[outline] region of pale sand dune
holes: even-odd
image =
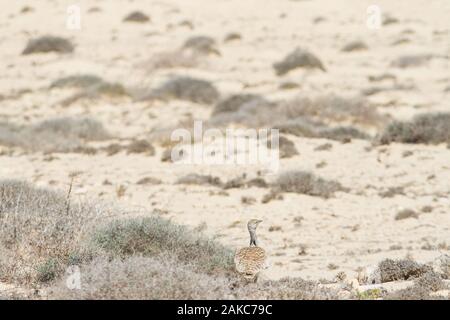
[[[391,86],[391,80],[370,83],[367,77],[388,73],[395,75],[399,84],[412,83],[418,89],[385,91],[368,97],[378,111],[397,119],[408,119],[417,113],[449,110],[448,94],[443,89],[450,84],[450,26],[448,21],[450,6],[449,1],[376,1],[383,11],[399,19],[399,23],[383,26],[379,31],[366,28],[366,9],[373,1],[350,0],[346,1],[290,1],[270,0],[222,1],[196,0],[132,1],[78,1],[82,9],[82,30],[65,29],[67,1],[26,1],[2,3],[0,25],[0,94],[6,97],[23,89],[32,91],[1,100],[0,120],[23,124],[63,115],[90,115],[100,121],[118,138],[146,138],[156,129],[173,128],[181,121],[209,118],[212,107],[181,101],[133,102],[131,98],[80,100],[66,108],[57,103],[77,91],[70,89],[47,90],[50,83],[60,77],[80,73],[89,73],[132,87],[156,87],[171,75],[188,75],[211,81],[224,96],[241,92],[259,93],[270,99],[290,98],[300,93],[305,96],[329,93],[352,96],[372,86]],[[311,279],[332,278],[341,270],[354,278],[358,268],[373,265],[385,258],[403,258],[408,255],[426,263],[450,248],[450,150],[444,145],[427,146],[394,144],[371,149],[370,141],[354,140],[348,144],[322,139],[312,139],[289,136],[299,152],[298,156],[281,160],[281,170],[309,170],[324,178],[336,180],[351,190],[327,199],[295,194],[284,194],[284,199],[262,204],[261,199],[270,189],[227,189],[228,196],[219,194],[220,189],[212,186],[190,186],[174,184],[177,178],[194,172],[218,176],[224,181],[244,173],[255,178],[260,167],[177,165],[159,161],[164,148],[156,143],[157,156],[120,153],[113,155],[54,154],[55,160],[47,161],[48,155],[25,153],[18,149],[11,154],[0,145],[0,177],[25,180],[61,189],[67,188],[70,172],[80,172],[75,181],[74,193],[75,197],[96,197],[117,202],[133,214],[140,214],[142,208],[159,209],[175,221],[192,226],[207,223],[205,233],[217,236],[220,242],[234,248],[248,244],[246,222],[251,218],[264,219],[259,229],[260,239],[270,258],[270,265],[265,277],[297,276]],[[216,40],[221,55],[203,57],[199,68],[178,68],[147,71],[142,65],[157,54],[179,49],[188,37],[207,34]],[[272,66],[298,46],[305,47],[319,56],[328,72],[295,70],[281,77],[276,76]],[[50,34],[71,39],[76,47],[74,53],[66,55],[53,54],[20,55],[29,38]],[[436,56],[423,66],[400,69],[389,65],[401,55],[428,54]],[[123,16],[138,9],[151,16],[151,22],[140,24],[122,23]],[[395,220],[395,214],[406,207],[421,213],[423,206],[432,206],[432,212],[420,214],[418,219]],[[339,51],[344,45],[359,38],[368,45],[368,50],[348,53]],[[379,193],[403,185],[405,194],[389,198],[380,197]],[[137,180],[149,176],[163,180],[161,185],[136,185]],[[242,40],[224,43],[224,36],[232,32],[241,33]],[[280,90],[279,85],[284,82],[296,82],[301,89]],[[241,205],[242,196],[255,197],[254,205]],[[316,151],[315,148],[328,142],[334,146],[328,151]],[[126,187],[125,195],[118,200],[116,190],[121,185]],[[410,39],[410,43],[393,46],[393,42],[403,37]],[[25,4],[34,7],[33,12],[19,13]],[[195,29],[178,24],[186,20],[190,21]],[[325,17],[324,22],[312,23],[316,17]],[[91,7],[100,7],[100,12],[88,12]],[[402,157],[404,151],[413,151],[410,157]],[[324,168],[316,168],[320,162],[327,162]],[[270,226],[280,226],[280,230],[270,231]],[[262,176],[272,182],[275,176]],[[423,249],[429,243],[433,249]],[[113,184],[104,185],[106,179]]]

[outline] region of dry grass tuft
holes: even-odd
[[[127,15],[123,20],[124,22],[128,22],[143,23],[150,21],[150,20],[149,16],[140,11],[134,11]]]
[[[50,88],[88,88],[92,86],[97,85],[103,82],[103,79],[95,75],[89,74],[80,74],[76,75],[73,75],[60,78],[51,83]]]
[[[301,48],[298,48],[289,54],[282,60],[273,64],[273,68],[274,68],[277,75],[280,76],[287,74],[290,71],[294,69],[300,68],[315,69],[319,69],[325,72],[327,72],[323,64],[317,56],[306,50]]]
[[[146,140],[133,140],[127,147],[127,154],[145,153],[146,154],[150,156],[154,156],[155,154],[155,149],[152,144],[151,144]]]
[[[242,38],[242,37],[240,33],[232,32],[230,33],[228,33],[224,38],[224,42],[229,42],[239,40],[243,39]]]
[[[345,45],[341,50],[343,52],[349,52],[367,50],[368,48],[368,47],[366,43],[360,40],[354,40],[356,41],[352,41]]]
[[[22,53],[22,55],[26,55],[38,53],[58,52],[59,53],[70,53],[74,51],[74,46],[69,40],[59,37],[52,36],[46,35],[48,36],[43,36],[38,38],[29,40],[25,48]]]
[[[395,220],[401,220],[411,218],[415,218],[416,220],[419,216],[419,214],[413,210],[409,209],[404,209],[397,213],[395,217]]]
[[[391,66],[398,68],[404,68],[417,67],[425,65],[432,57],[430,54],[420,54],[416,55],[407,55],[401,56],[395,60],[391,62]]]
[[[182,47],[183,50],[189,50],[197,54],[204,55],[214,54],[220,56],[220,52],[217,48],[216,41],[212,38],[208,36],[193,36],[186,40]]]
[[[208,81],[187,77],[176,77],[176,78],[169,80],[161,86],[153,90],[148,94],[139,99],[140,100],[162,99],[163,100],[174,99],[185,100],[201,104],[211,104],[217,101],[220,95],[217,89]]]
[[[326,198],[332,197],[335,192],[341,191],[345,192],[349,190],[343,187],[339,182],[330,180],[325,180],[309,172],[301,171],[288,171],[279,175],[276,181],[272,186],[273,189],[280,192],[291,192]]]
[[[34,152],[38,151],[47,152],[75,152],[83,150],[86,142],[93,141],[105,140],[111,137],[102,124],[93,119],[85,117],[79,118],[68,118],[56,118],[43,121],[33,125],[25,126],[17,126],[7,123],[1,125],[0,134],[0,144],[10,147],[20,147],[26,150]]]
[[[298,150],[296,148],[294,143],[286,137],[280,136],[279,139],[279,150],[280,158],[290,158],[294,156],[299,154]],[[271,144],[272,142],[270,138],[268,141],[268,148],[272,148]]]
[[[266,103],[268,102],[261,96],[256,94],[236,94],[228,97],[218,102],[213,110],[212,115],[216,115],[222,113],[229,113],[236,112],[244,105],[251,102]]]
[[[385,118],[376,112],[366,99],[359,97],[345,97],[333,94],[327,94],[313,99],[301,96],[288,101],[282,106],[281,110],[287,115],[289,119],[300,117],[309,117],[318,121],[349,122],[353,122],[363,125],[377,126],[385,121]]]

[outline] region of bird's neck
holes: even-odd
[[[254,246],[258,246],[258,243],[256,234],[256,230],[250,230],[249,228],[250,238],[250,247]]]

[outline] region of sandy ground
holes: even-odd
[[[31,123],[60,115],[89,115],[102,122],[118,139],[148,138],[153,130],[169,127],[186,118],[208,119],[212,107],[181,101],[157,102],[134,102],[129,98],[81,100],[66,108],[57,103],[74,92],[67,90],[47,90],[48,85],[58,77],[80,73],[97,74],[111,81],[119,81],[127,86],[156,86],[170,75],[191,75],[212,81],[223,96],[239,92],[258,93],[273,99],[289,98],[300,93],[311,96],[330,93],[352,96],[369,87],[368,77],[385,73],[395,74],[399,83],[414,84],[417,89],[387,91],[368,97],[380,112],[396,119],[408,119],[417,113],[448,110],[450,93],[443,90],[450,85],[450,23],[450,4],[447,0],[377,1],[383,12],[399,19],[400,23],[383,26],[377,31],[366,27],[366,9],[373,2],[359,0],[331,1],[321,0],[307,1],[253,0],[227,0],[99,1],[78,1],[82,9],[82,30],[65,29],[66,9],[72,1],[4,1],[0,6],[0,94],[5,97],[1,101],[0,120],[18,123]],[[311,279],[332,278],[341,270],[354,277],[359,268],[375,264],[385,258],[411,257],[422,262],[429,261],[450,249],[450,150],[444,145],[429,146],[394,144],[372,149],[369,141],[355,140],[349,143],[289,136],[301,154],[281,161],[280,172],[288,169],[309,170],[327,179],[334,179],[350,189],[329,199],[286,193],[284,199],[262,204],[261,199],[270,190],[261,188],[229,189],[226,195],[214,186],[189,186],[173,184],[178,178],[190,173],[212,174],[225,181],[244,173],[253,178],[261,167],[178,165],[160,161],[164,148],[156,143],[156,156],[118,154],[111,156],[101,152],[94,155],[57,153],[51,159],[43,153],[29,153],[0,146],[0,177],[20,179],[67,191],[71,173],[77,172],[73,195],[80,198],[91,197],[119,203],[128,214],[141,214],[143,208],[153,210],[179,223],[203,228],[205,233],[233,248],[248,245],[248,235],[245,224],[251,218],[263,218],[259,231],[261,243],[270,256],[270,266],[266,272],[268,278],[295,276]],[[176,49],[192,35],[208,35],[216,39],[222,56],[206,57],[198,68],[180,68],[149,71],[141,66],[158,53]],[[281,77],[276,76],[271,65],[298,46],[304,46],[319,56],[327,67],[327,73],[295,71]],[[20,55],[28,39],[45,34],[57,35],[71,39],[76,45],[75,53],[64,55],[51,53],[25,56]],[[416,53],[437,55],[427,65],[408,69],[391,68],[389,62],[402,55]],[[121,22],[125,14],[138,9],[148,14],[152,21],[144,24],[129,24]],[[420,212],[424,206],[432,206],[432,212],[421,213],[417,219],[394,220],[396,213],[407,208]],[[359,39],[364,40],[370,48],[366,51],[345,53],[339,51],[346,43]],[[405,193],[388,198],[378,195],[390,187],[404,187]],[[151,176],[163,181],[158,185],[137,185],[137,180]],[[222,40],[229,32],[240,32],[242,40],[226,43]],[[288,81],[300,83],[300,89],[280,90],[279,84]],[[243,205],[240,199],[245,196],[257,199],[255,204]],[[316,147],[328,142],[333,145],[329,151],[316,151]],[[406,37],[410,43],[393,46],[393,42]],[[26,4],[34,9],[30,12],[19,13]],[[122,185],[126,193],[120,198],[116,190]],[[179,23],[187,20],[193,24],[193,29]],[[412,151],[412,156],[404,157],[404,151]],[[313,22],[318,16],[325,19],[319,23]],[[99,7],[98,13],[89,9]],[[275,176],[267,175],[270,182]]]

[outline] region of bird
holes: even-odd
[[[249,246],[240,249],[236,251],[234,259],[235,267],[236,271],[243,276],[243,278],[247,280],[256,282],[260,272],[265,266],[267,256],[265,250],[258,246],[258,240],[256,234],[256,230],[258,226],[262,221],[257,219],[252,219],[248,221],[247,227],[250,234],[250,242]]]

